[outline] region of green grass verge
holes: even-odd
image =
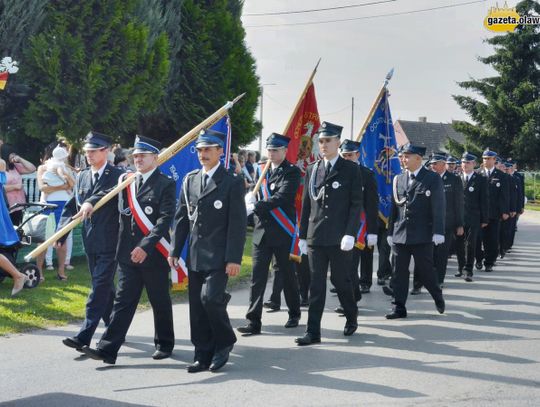
[[[75,269],[68,272],[69,279],[65,282],[55,280],[55,271],[45,271],[45,281],[37,288],[30,290],[25,290],[16,297],[11,299],[12,279],[6,278],[0,286],[0,335],[23,332],[35,329],[64,325],[84,318],[86,300],[89,292],[89,288],[91,284],[86,261],[83,257],[74,262]],[[229,288],[233,288],[248,280],[252,270],[251,245],[251,232],[249,232],[246,242],[240,275],[229,280]],[[171,296],[174,303],[187,300],[187,292],[173,291]],[[148,301],[145,292],[140,303],[139,309],[145,309],[149,307]]]
[[[525,206],[525,210],[527,210],[540,211],[540,204],[536,203],[532,204],[533,203],[527,203]]]

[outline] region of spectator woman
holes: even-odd
[[[18,244],[19,240],[10,218],[4,197],[4,187],[6,180],[6,162],[2,159],[0,159],[0,246],[9,247]],[[0,253],[0,269],[10,275],[13,281],[12,297],[22,290],[27,279],[26,275],[19,272],[7,257]]]
[[[62,157],[63,161],[67,159],[68,153],[64,146],[58,145],[51,151],[51,145],[49,145],[46,150],[44,155],[42,165],[38,166],[37,175],[38,186],[42,194],[41,201],[52,204],[57,205],[54,211],[54,215],[57,226],[58,225],[63,208],[67,202],[71,197],[75,180],[70,171],[63,171],[63,175],[58,177],[61,181],[56,180],[52,183],[52,177],[46,176],[50,167],[49,164],[53,154],[57,158]],[[64,281],[68,279],[65,273],[66,255],[67,245],[63,245],[56,248],[58,263],[57,279]],[[43,268],[43,254],[37,258],[37,266],[42,270]],[[51,250],[51,261],[52,263],[52,247]]]
[[[3,144],[1,148],[1,157],[4,161],[6,165],[6,177],[7,179],[4,187],[7,197],[7,204],[8,208],[18,203],[26,203],[26,196],[23,187],[23,182],[22,175],[32,173],[36,171],[36,167],[31,163],[18,155],[14,147],[8,144]],[[18,226],[22,222],[23,208],[20,208],[10,213],[10,217],[13,225]]]

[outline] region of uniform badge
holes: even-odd
[[[272,190],[272,192],[275,188],[275,183],[272,183],[270,186],[270,190]]]
[[[498,182],[496,183],[496,187],[500,187],[501,184]]]
[[[151,215],[153,212],[153,208],[151,206],[147,206],[144,208],[144,212],[148,215]]]
[[[425,194],[428,198],[429,196],[430,198],[431,192],[430,190],[426,190]]]
[[[335,189],[339,188],[340,187],[340,183],[338,181],[334,181],[332,184],[332,188]]]
[[[474,191],[474,187],[470,186],[469,189],[470,192],[473,192]]]
[[[214,207],[217,209],[221,209],[223,205],[223,204],[220,200],[216,200],[214,203]]]

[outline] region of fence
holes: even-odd
[[[36,173],[23,175],[23,184],[24,190],[26,194],[26,198],[27,202],[40,202],[40,192],[37,183]],[[73,243],[72,258],[83,256],[85,255],[84,246],[83,248],[81,233],[81,227],[79,224],[73,231]],[[33,244],[32,247],[26,247],[21,250],[19,256],[19,261],[22,261],[23,257],[36,247]],[[33,207],[28,209],[32,211]]]

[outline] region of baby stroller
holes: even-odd
[[[39,285],[41,274],[38,268],[35,264],[26,262],[20,263],[16,262],[18,253],[21,248],[25,246],[29,246],[33,243],[40,243],[44,241],[44,231],[40,231],[39,235],[33,236],[25,231],[29,230],[28,225],[30,225],[33,219],[43,214],[43,212],[56,209],[57,205],[31,202],[29,203],[21,203],[13,205],[10,210],[21,208],[25,210],[31,207],[38,207],[39,209],[24,220],[16,229],[17,234],[19,237],[19,242],[13,245],[7,246],[0,241],[0,253],[15,265],[21,273],[25,274],[29,278],[25,284],[25,288],[34,288]],[[0,268],[0,283],[9,275]]]

